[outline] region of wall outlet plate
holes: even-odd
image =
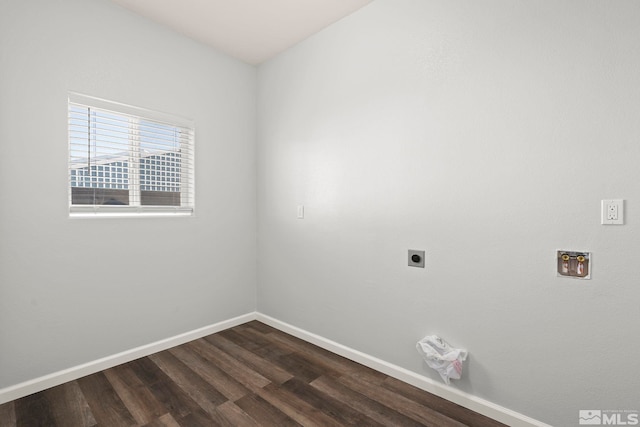
[[[425,268],[425,263],[424,259],[425,257],[425,250],[416,250],[408,249],[408,266],[414,267]]]
[[[607,199],[601,201],[601,224],[606,225],[624,225],[624,200],[620,199]]]

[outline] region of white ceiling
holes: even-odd
[[[161,24],[168,26],[189,37],[207,44],[249,64],[257,65],[265,61],[371,2],[373,0],[111,0],[122,6]]]

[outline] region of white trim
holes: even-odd
[[[91,374],[143,357],[219,332],[256,319],[256,313],[252,312],[191,331],[145,345],[113,355],[37,378],[20,383],[0,390],[0,404],[8,402]]]
[[[183,117],[68,91],[69,199],[69,216],[82,218],[148,216],[193,216],[195,201],[195,138],[194,121]],[[74,181],[78,178],[78,174],[84,170],[77,183],[79,189],[93,188],[83,181],[93,174],[97,167],[97,182],[102,183],[107,190],[128,189],[128,205],[73,204]],[[151,186],[170,187],[160,190],[179,192],[180,206],[158,206],[142,205],[141,195],[150,182],[143,183],[141,179],[143,172],[151,181]],[[172,133],[159,132],[145,142],[149,144],[146,150],[143,146],[143,128],[153,123]],[[112,181],[116,161],[126,163],[128,177],[118,177],[118,182]],[[180,169],[178,176],[179,190],[168,175],[174,166]],[[162,162],[162,177],[156,176],[156,170],[160,171],[160,164],[156,165],[153,156],[159,156],[156,160]],[[100,178],[100,170],[105,164],[110,175],[104,174],[105,183]],[[154,165],[143,167],[142,158]],[[103,117],[103,112],[114,113],[114,117]],[[165,159],[167,169],[165,178]],[[97,185],[92,180],[91,185]]]
[[[194,129],[194,120],[189,119],[182,116],[177,115],[135,106],[92,96],[76,92],[68,91],[68,101],[77,104],[89,106],[116,113],[122,113],[135,116],[139,116],[148,119],[180,126],[191,129]]]
[[[76,205],[70,207],[69,214],[69,218],[128,218],[151,217],[191,217],[195,216],[192,207],[169,207],[147,206],[122,206],[92,205],[84,206]]]
[[[0,404],[8,402],[118,365],[165,350],[251,321],[256,320],[325,349],[419,388],[481,414],[513,427],[552,427],[546,424],[478,397],[445,385],[406,369],[361,352],[258,312],[252,312],[234,318],[142,346],[94,361],[17,384],[0,390]]]
[[[406,369],[348,347],[320,336],[258,312],[256,320],[339,355],[412,385],[426,391],[493,419],[513,427],[551,427],[551,426],[524,415],[470,394],[445,385]]]

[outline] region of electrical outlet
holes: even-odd
[[[617,199],[613,200],[609,199],[610,200],[602,200],[601,211],[602,214],[601,219],[601,224],[608,225],[620,225],[624,224],[624,200]]]
[[[408,266],[414,267],[425,268],[425,250],[414,250],[410,249],[408,252]]]

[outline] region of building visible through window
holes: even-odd
[[[193,210],[193,126],[185,126],[185,121],[162,114],[74,94],[69,99],[69,165],[70,213],[124,213],[141,212],[190,214]],[[161,116],[161,120],[151,116]]]

